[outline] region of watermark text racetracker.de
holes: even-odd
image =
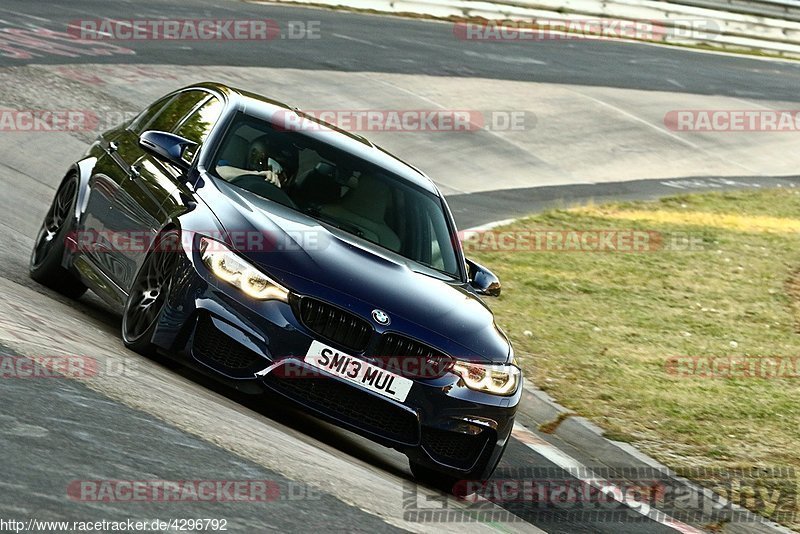
[[[267,41],[277,39],[321,39],[321,21],[315,20],[302,21],[298,20],[288,21],[284,27],[277,21],[273,19],[144,19],[80,19],[71,21],[68,25],[68,33],[77,39],[84,40],[113,41],[138,41],[157,40],[180,41]]]
[[[424,109],[330,109],[308,110],[303,109],[301,114],[292,110],[278,111],[272,119],[277,128],[288,131],[323,131],[327,128],[326,123],[348,132],[473,132],[481,130],[496,131],[524,131],[533,129],[536,123],[536,117],[531,111],[519,110]]]
[[[331,236],[328,232],[317,230],[303,230],[280,232],[248,230],[222,232],[216,229],[204,231],[192,231],[184,229],[181,233],[181,243],[183,250],[190,252],[200,250],[200,238],[209,238],[203,250],[223,251],[225,246],[231,246],[239,252],[287,252],[309,250],[325,250],[330,244]],[[66,239],[66,246],[70,251],[117,252],[127,252],[144,253],[152,251],[158,253],[172,253],[176,251],[171,244],[157,241],[155,232],[147,230],[81,230],[71,232]]]
[[[262,479],[224,480],[196,479],[192,480],[165,480],[157,479],[135,480],[101,479],[103,480],[72,480],[68,485],[66,491],[69,499],[82,502],[125,503],[202,502],[215,503],[226,502],[265,503],[279,501],[317,501],[322,496],[316,488],[307,484],[293,481],[281,481]]]
[[[664,125],[672,131],[685,132],[800,132],[800,110],[767,110],[763,109],[753,110],[696,109],[692,110],[672,110],[667,112],[664,117]]]
[[[698,251],[705,250],[705,245],[701,236],[686,232],[676,232],[666,233],[649,230],[627,229],[590,229],[572,230],[550,229],[516,230],[495,230],[465,230],[459,232],[459,238],[465,253],[480,252],[573,252],[596,253],[642,253],[664,251]]]
[[[30,355],[23,356],[0,354],[0,379],[45,379],[58,378],[77,379],[110,378],[130,375],[136,372],[136,360],[115,360],[107,359],[101,360],[93,357],[78,355]]]
[[[138,115],[137,111],[113,111],[97,112],[89,110],[71,109],[6,109],[0,108],[0,132],[19,133],[78,132],[101,132],[115,127],[129,120]]]
[[[473,41],[525,41],[607,39],[626,39],[665,42],[675,42],[699,40],[710,40],[719,34],[719,26],[715,21],[707,19],[633,20],[608,18],[588,19],[569,18],[559,19],[519,19],[459,22],[454,23],[453,34],[458,40]]]
[[[362,361],[366,361],[369,365],[362,376],[361,383],[382,388],[389,385],[393,374],[408,378],[440,378],[446,373],[453,370],[455,363],[454,358],[440,357],[435,355],[427,356],[421,356],[409,353],[391,356],[385,356],[374,354],[365,354],[359,358],[352,357],[335,351],[330,351],[324,358],[322,365],[326,366],[324,371],[317,367],[308,365],[298,361],[291,357],[286,357],[271,371],[271,375],[286,379],[317,379],[324,378],[332,373],[339,375],[349,373],[349,378],[357,378],[362,368]]]
[[[665,363],[665,370],[667,374],[681,378],[738,379],[800,379],[800,356],[785,357],[781,356],[674,356],[668,358]]]

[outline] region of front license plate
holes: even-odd
[[[413,384],[411,380],[395,374],[357,358],[340,352],[318,341],[313,341],[304,359],[306,363],[348,381],[359,385],[379,394],[404,403]]]

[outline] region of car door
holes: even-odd
[[[123,208],[122,202],[129,202],[125,208],[129,224],[135,233],[132,246],[120,254],[125,258],[126,268],[120,281],[120,286],[127,290],[133,282],[134,277],[157,233],[168,221],[190,198],[191,192],[187,190],[182,169],[143,150],[140,157],[131,165],[130,179],[123,182],[122,193],[117,202]],[[191,164],[194,157],[221,114],[224,105],[219,98],[203,91],[190,91],[171,102],[143,131],[154,130],[174,133],[196,143],[196,147],[186,150],[183,156],[187,164]],[[206,93],[196,102],[196,93]]]
[[[181,182],[182,171],[176,167],[160,160],[140,147],[138,140],[140,133],[149,130],[176,132],[186,121],[197,123],[195,116],[209,116],[209,108],[217,113],[217,117],[206,126],[210,129],[221,111],[221,102],[205,90],[188,90],[176,94],[148,120],[136,121],[112,141],[114,145],[102,170],[109,170],[117,174],[111,179],[116,187],[108,208],[96,213],[98,229],[102,230],[104,253],[98,264],[103,271],[118,288],[127,291],[153,240],[175,206],[166,206],[165,201],[179,197],[174,196]],[[202,133],[189,131],[195,139],[202,142]]]
[[[132,163],[140,159],[142,151],[138,144],[138,136],[133,133],[137,126],[143,126],[150,122],[176,95],[169,95],[146,109],[127,126],[122,126],[104,134],[99,138],[98,143],[103,152],[96,163],[88,182],[88,195],[82,219],[78,228],[78,244],[81,254],[92,262],[107,279],[98,279],[98,285],[108,291],[109,295],[114,296],[117,292],[114,287],[108,285],[109,280],[116,282],[121,277],[125,267],[116,251],[126,246],[119,242],[125,239],[128,226],[114,206],[121,195],[121,189],[130,176]]]

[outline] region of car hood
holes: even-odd
[[[370,321],[377,331],[399,332],[422,341],[459,359],[500,363],[509,361],[510,348],[507,338],[495,325],[492,313],[481,300],[460,282],[443,280],[440,273],[423,274],[424,267],[296,211],[220,181],[215,181],[211,187],[202,187],[197,191],[212,208],[228,235],[228,244],[298,295],[315,297],[352,311]],[[391,323],[383,328],[370,317],[376,308],[389,314]]]

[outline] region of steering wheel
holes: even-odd
[[[263,182],[268,183],[263,175],[255,174],[243,174],[233,178],[228,181],[231,183],[242,186],[239,182],[244,182],[247,180],[259,180]],[[269,185],[274,185],[273,183]]]
[[[259,196],[279,203],[297,210],[297,206],[291,198],[279,187],[272,183],[267,181],[263,175],[251,174],[243,174],[232,179],[228,182]]]

